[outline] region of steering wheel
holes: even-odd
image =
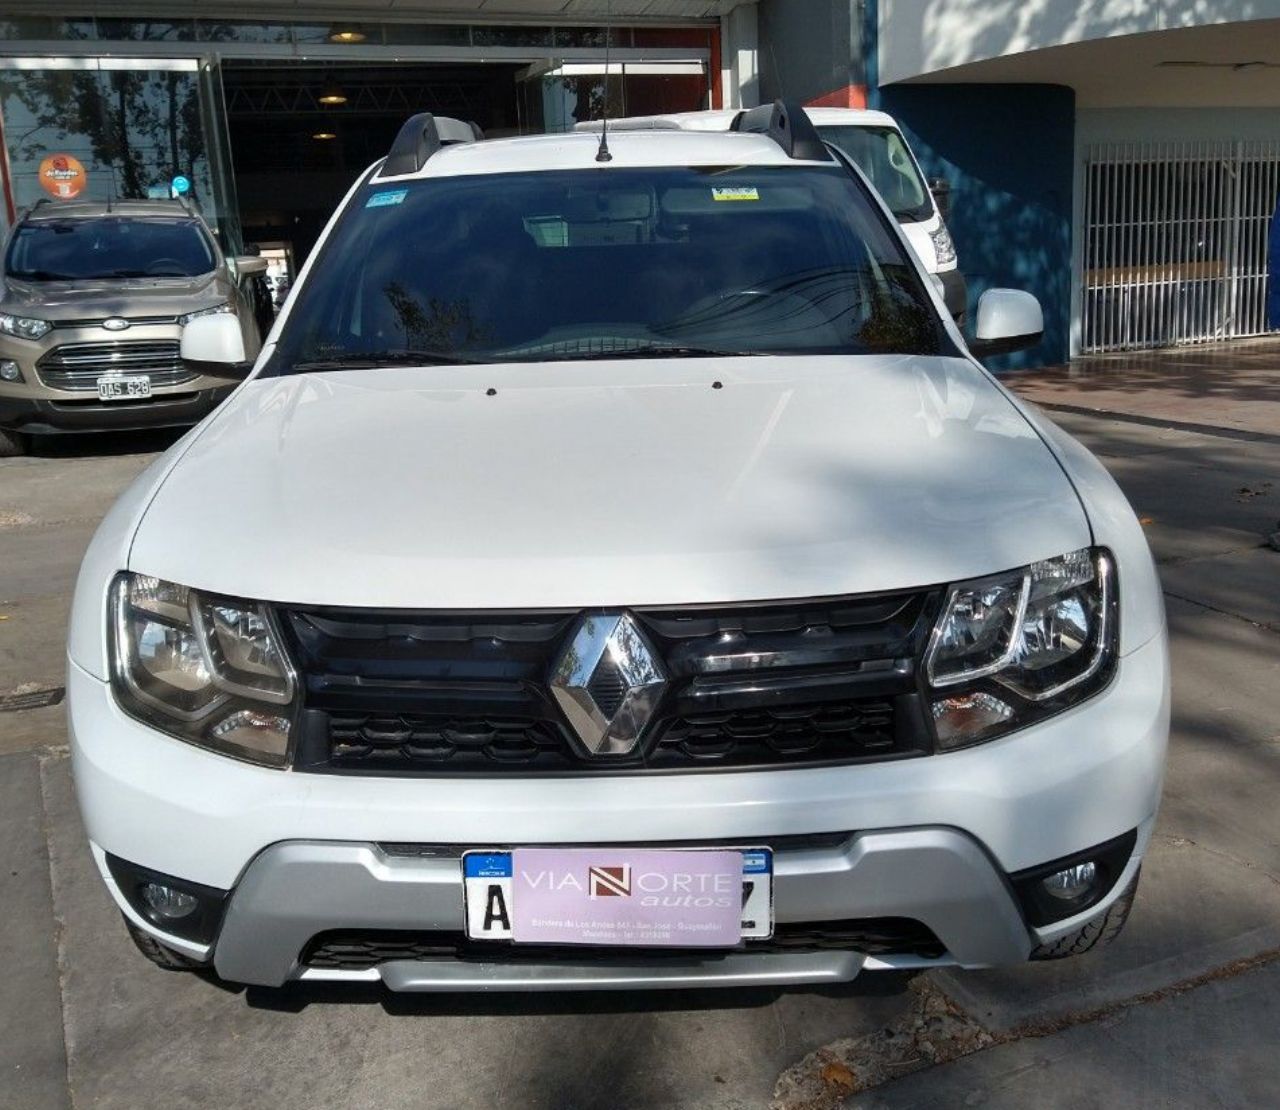
[[[154,275],[157,270],[167,269],[171,271],[176,269],[180,273],[176,274],[156,275],[157,276],[185,276],[182,272],[186,267],[182,260],[174,258],[159,258],[151,261],[145,268],[147,275]]]

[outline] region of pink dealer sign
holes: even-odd
[[[632,849],[555,849],[531,848],[514,850],[512,874],[513,932],[515,942],[673,947],[734,947],[740,942],[743,901],[743,855],[740,851]]]

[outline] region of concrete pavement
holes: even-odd
[[[1114,947],[1075,961],[974,973],[934,972],[909,987],[903,978],[868,976],[841,991],[603,996],[401,997],[349,990],[241,991],[198,976],[160,972],[134,952],[94,872],[73,803],[60,707],[0,713],[0,904],[9,910],[0,945],[6,976],[0,995],[0,1107],[298,1106],[317,1107],[758,1107],[767,1103],[782,1071],[804,1078],[778,1106],[935,1106],[1239,1106],[1267,1104],[1280,1076],[1275,1044],[1277,965],[1267,961],[1280,947],[1280,625],[1280,555],[1262,544],[1280,520],[1280,454],[1269,434],[1231,423],[1223,435],[1130,412],[1113,417],[1059,411],[1054,416],[1101,455],[1134,502],[1160,560],[1173,636],[1175,706],[1165,803],[1130,926]],[[163,440],[66,441],[53,456],[0,462],[0,619],[0,698],[18,688],[61,686],[61,638],[75,567],[96,519]],[[931,1067],[859,1094],[855,1090],[895,1074],[875,1065],[896,1050],[885,1029],[900,1030],[909,1048],[932,1036]]]

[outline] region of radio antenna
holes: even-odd
[[[601,138],[595,161],[605,164],[613,159],[609,150],[607,134],[609,107],[611,42],[612,28],[611,0],[608,0],[606,7],[606,34],[605,57],[604,96],[602,116]]]

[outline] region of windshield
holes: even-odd
[[[455,177],[366,187],[350,203],[292,309],[266,374],[420,360],[481,362],[739,353],[935,353],[944,341],[936,315],[897,239],[847,170],[823,167],[601,169]]]
[[[148,218],[106,216],[90,218],[42,219],[23,223],[15,232],[6,261],[7,276],[28,281],[76,280],[142,277],[193,277],[211,272],[217,263],[212,247],[198,222],[188,218]]]
[[[900,222],[918,222],[930,219],[934,213],[933,201],[907,145],[899,132],[893,128],[840,125],[818,126],[819,135],[849,157],[864,173]]]

